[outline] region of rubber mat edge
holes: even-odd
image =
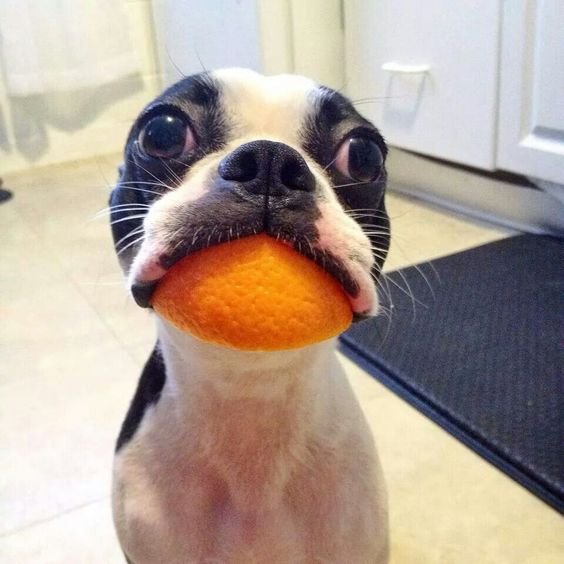
[[[488,445],[484,444],[484,440],[462,425],[438,406],[410,386],[401,381],[396,375],[355,342],[352,338],[344,334],[339,337],[339,351],[377,380],[409,404],[413,406],[490,463],[503,472],[560,513],[564,515],[564,500],[561,496],[517,466],[514,461],[495,451]]]

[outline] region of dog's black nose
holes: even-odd
[[[298,190],[312,193],[315,188],[315,179],[311,171],[302,157],[297,151],[283,143],[263,140],[245,143],[228,155],[220,163],[218,169],[219,174],[224,180],[237,182],[246,190],[255,194],[266,194],[274,196],[284,196],[290,191]]]

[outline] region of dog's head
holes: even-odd
[[[287,75],[264,77],[250,70],[229,69],[187,77],[174,85],[145,108],[131,129],[125,149],[125,162],[110,199],[114,244],[134,297],[139,306],[148,307],[153,289],[169,267],[191,252],[227,241],[264,232],[289,244],[333,275],[341,284],[349,298],[356,318],[377,313],[376,283],[389,246],[389,223],[384,204],[386,146],[378,130],[358,113],[344,95],[302,77]]]

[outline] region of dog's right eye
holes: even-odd
[[[139,148],[147,155],[156,158],[177,158],[193,150],[196,146],[194,135],[189,125],[184,120],[179,117],[171,115],[159,115],[149,120],[140,133],[138,139]]]

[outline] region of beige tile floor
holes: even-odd
[[[15,194],[13,201],[0,207],[0,562],[8,564],[51,564],[122,563],[112,526],[109,504],[110,472],[114,439],[134,389],[140,368],[155,337],[150,317],[127,298],[114,257],[106,221],[91,219],[105,205],[109,185],[115,176],[116,157],[53,167],[4,178]],[[391,515],[392,557],[393,563],[495,564],[545,564],[564,562],[564,524],[559,515],[344,359],[350,378],[377,438],[389,487]],[[387,268],[399,267],[457,251],[505,236],[504,232],[393,195],[388,198],[395,239]]]

